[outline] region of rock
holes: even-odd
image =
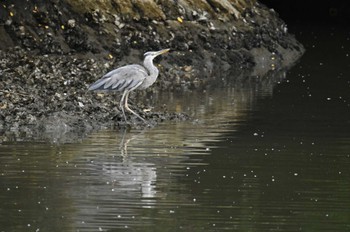
[[[170,47],[172,52],[156,61],[161,71],[167,78],[159,78],[154,86],[148,90],[185,91],[191,89],[209,88],[212,83],[219,83],[227,73],[236,73],[232,77],[250,71],[257,75],[262,76],[273,69],[277,71],[283,67],[291,65],[303,54],[304,49],[287,30],[287,26],[274,12],[255,1],[248,0],[230,1],[163,1],[159,4],[152,0],[142,1],[123,0],[119,1],[98,1],[67,0],[63,1],[25,1],[22,6],[20,1],[12,1],[14,15],[0,14],[0,73],[2,80],[0,84],[0,131],[48,131],[52,133],[70,133],[75,130],[83,131],[104,127],[115,127],[126,126],[117,105],[115,94],[91,93],[87,91],[88,86],[107,72],[116,67],[130,63],[139,63],[145,51]],[[134,99],[137,113],[151,121],[152,126],[163,120],[185,120],[189,117],[180,113],[158,112],[145,112],[141,109],[150,107],[141,105]],[[141,127],[145,125],[131,117],[136,126]],[[233,78],[231,82],[240,81]]]

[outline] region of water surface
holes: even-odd
[[[305,44],[308,51],[298,64],[286,73],[282,72],[265,77],[252,77],[245,83],[231,85],[197,93],[163,94],[155,100],[159,107],[166,102],[170,110],[187,112],[194,119],[186,122],[165,122],[153,128],[95,132],[83,139],[66,144],[39,142],[1,142],[0,150],[0,231],[220,231],[350,231],[350,223],[350,57],[349,33],[344,30],[331,28],[312,29],[310,33],[297,33]]]

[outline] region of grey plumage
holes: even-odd
[[[130,109],[128,105],[128,96],[130,92],[136,89],[145,89],[152,85],[156,80],[160,71],[155,67],[153,63],[153,59],[157,56],[166,53],[171,49],[164,49],[162,50],[153,52],[146,52],[144,55],[144,60],[143,65],[133,64],[124,66],[111,71],[106,74],[100,79],[98,80],[89,87],[89,90],[95,90],[118,91],[123,92],[120,104],[125,121],[127,122],[124,108],[135,115],[146,123],[146,120]]]

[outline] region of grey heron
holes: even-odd
[[[159,55],[166,53],[171,49],[164,49],[159,51],[149,51],[144,54],[144,60],[143,65],[135,64],[127,65],[116,69],[109,72],[90,86],[88,90],[99,90],[118,91],[123,92],[120,103],[120,107],[122,111],[125,121],[127,122],[125,113],[125,109],[132,113],[144,122],[147,121],[128,107],[128,97],[130,92],[136,89],[145,89],[151,86],[156,80],[158,76],[159,72],[158,68],[153,64],[153,59]]]

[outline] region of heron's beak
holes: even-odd
[[[166,49],[165,49],[158,51],[158,52],[157,56],[158,55],[164,54],[170,51],[170,49],[168,48]]]

